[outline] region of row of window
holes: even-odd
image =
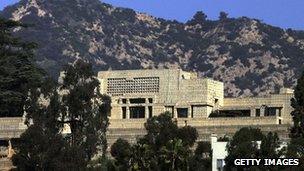
[[[140,106],[138,107],[130,107],[129,109],[130,119],[134,119],[145,118],[145,113],[146,115],[145,109],[146,111],[145,107]],[[127,109],[126,107],[122,107],[122,118],[125,119],[127,118]],[[149,106],[148,109],[148,117],[151,118],[152,116],[152,106]]]

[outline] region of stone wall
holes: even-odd
[[[23,133],[26,128],[26,126],[24,123],[24,119],[21,117],[15,117],[13,118],[10,117],[6,118],[0,118],[0,139],[8,139],[6,140],[13,138],[19,138],[22,133]]]
[[[185,124],[190,125],[195,127],[206,126],[212,126],[217,127],[233,125],[245,125],[249,126],[258,125],[274,125],[279,124],[279,117],[275,116],[270,116],[266,117],[245,117],[223,118],[180,118],[176,119],[178,124],[178,126],[184,126]],[[112,129],[122,128],[123,129],[133,129],[140,128],[140,129],[144,128],[144,124],[146,121],[146,119],[129,119],[127,120],[121,119],[117,120],[110,120],[110,124],[109,128]]]
[[[242,125],[242,123],[239,123],[239,125],[235,125],[211,126],[195,126],[198,132],[199,136],[197,140],[198,141],[210,141],[211,134],[217,134],[219,138],[220,137],[224,137],[226,135],[232,137],[236,131],[237,131],[243,127],[249,127],[249,125]],[[137,139],[145,135],[147,131],[143,128],[133,129],[116,128],[114,129],[110,129],[107,136],[109,148],[109,150],[111,146],[118,138],[122,138],[127,140],[131,143],[135,143]],[[263,133],[267,134],[269,131],[278,133],[280,140],[287,141],[289,141],[289,128],[292,126],[288,124],[280,125],[276,125],[271,124],[267,125],[250,125],[250,127],[257,128],[261,129]]]

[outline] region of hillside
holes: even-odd
[[[231,18],[223,13],[218,21],[206,20],[206,16],[200,12],[196,13],[187,23],[183,23],[157,18],[128,9],[122,8],[116,8],[110,5],[102,3],[97,0],[75,0],[71,1],[53,0],[21,0],[20,2],[1,11],[0,16],[32,24],[31,28],[14,30],[15,34],[29,41],[36,41],[39,45],[37,52],[37,63],[51,74],[56,77],[61,67],[65,64],[79,58],[89,60],[94,64],[95,70],[153,68],[181,68],[185,70],[199,72],[201,77],[210,77],[225,82],[225,96],[238,96],[261,95],[275,92],[281,87],[291,87],[295,85],[296,79],[302,71],[304,60],[304,31],[285,30],[266,24],[258,20],[244,17],[238,18]]]

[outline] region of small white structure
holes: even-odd
[[[212,134],[211,136],[211,140],[212,158],[212,171],[220,171],[224,170],[225,163],[225,159],[228,154],[226,148],[226,146],[228,142],[218,142],[217,140],[217,136],[216,134]]]
[[[227,157],[228,153],[226,147],[228,142],[218,142],[218,139],[216,134],[212,134],[211,136],[211,140],[212,158],[212,171],[222,171],[224,170],[225,162],[225,158]],[[280,146],[277,149],[278,151],[285,147],[287,147],[288,143],[284,141],[282,142],[280,142]],[[256,141],[257,145],[257,148],[260,149],[261,147],[261,141]],[[254,142],[255,141],[251,142],[254,143]],[[283,157],[285,156],[280,156]]]
[[[65,123],[64,124],[64,125],[61,131],[61,134],[65,135],[70,134],[71,134],[71,129],[69,124]]]

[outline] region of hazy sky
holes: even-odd
[[[175,19],[184,22],[191,18],[195,12],[201,10],[205,12],[210,19],[216,19],[220,11],[224,11],[229,13],[229,16],[234,17],[245,16],[259,19],[269,24],[286,28],[300,29],[304,31],[304,0],[101,0],[104,2],[111,4],[115,6],[132,8],[134,10],[147,13],[157,17],[168,19]],[[0,0],[0,11],[7,5],[17,2],[19,0]]]

